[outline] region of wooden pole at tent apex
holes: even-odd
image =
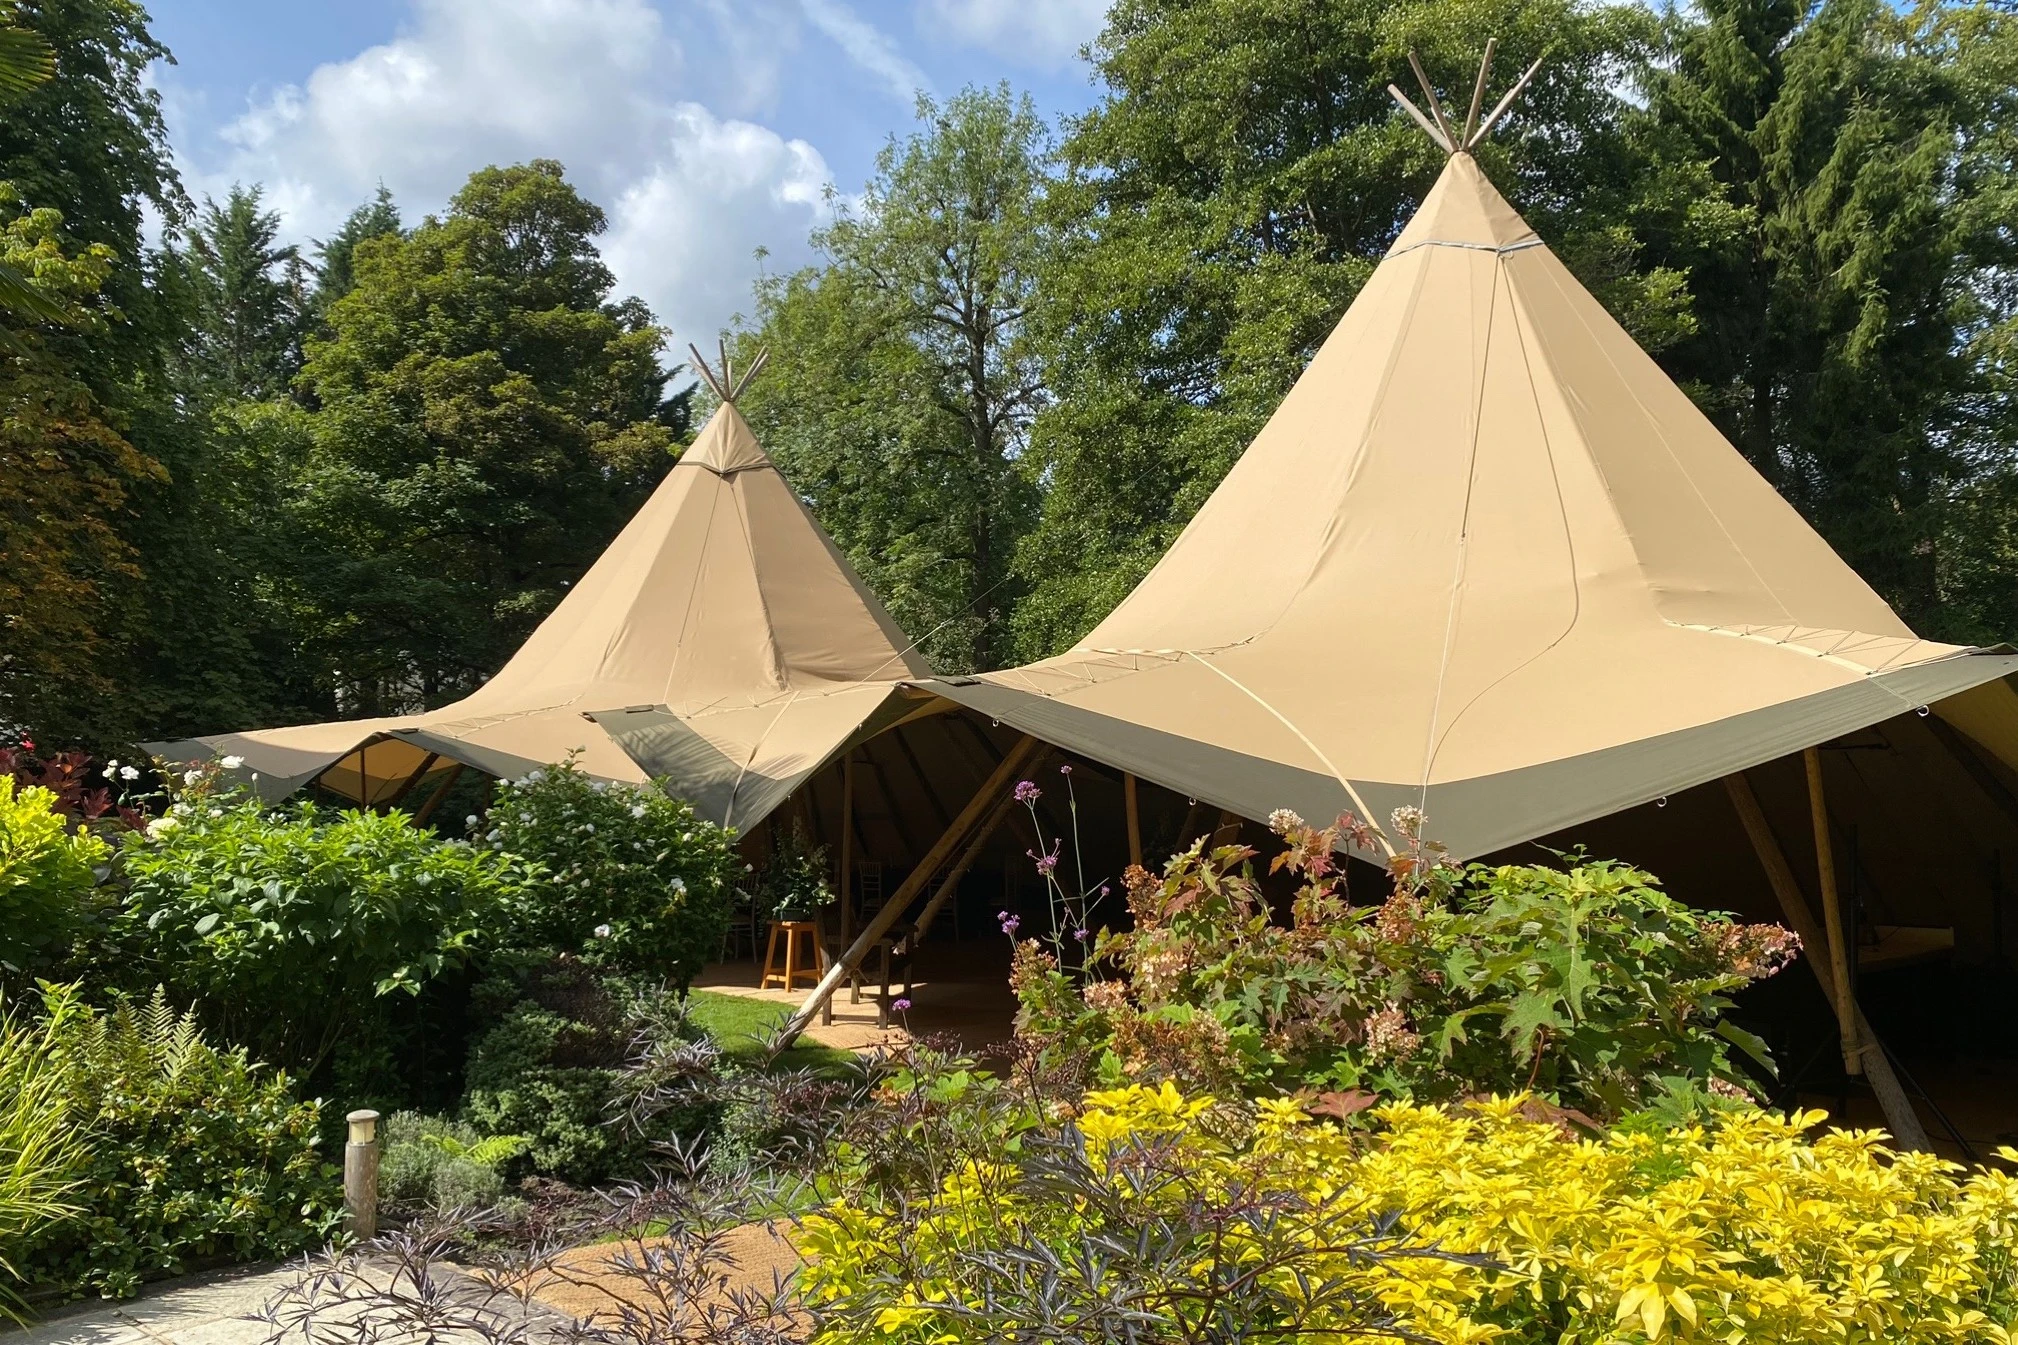
[[[1723,784],[1787,918],[1810,954],[1808,961],[1832,1010],[1837,1002],[1834,978],[1817,960],[1812,950],[1825,943],[1825,936],[1809,909],[1794,874],[1748,781],[1741,772],[1724,777]],[[1910,1151],[1930,1152],[1932,1143],[1891,1067],[1888,1056],[1860,1009],[1854,1009],[1859,1039],[1872,1047],[1864,1054],[1865,1073],[1898,1148]]]
[[[695,345],[689,342],[690,363],[721,403],[733,405],[750,384],[766,366],[770,357],[768,347],[760,348],[755,357],[739,378],[733,377],[725,337],[719,343],[720,369],[711,367]]]
[[[1838,1018],[1841,1049],[1846,1072],[1853,1076],[1863,1074],[1862,1051],[1857,1032],[1855,1003],[1834,858],[1819,749],[1811,745],[1803,753],[1817,863],[1819,895],[1822,904],[1832,978],[1836,987],[1835,1006]]]
[[[1545,57],[1537,57],[1515,84],[1481,120],[1480,112],[1497,44],[1497,38],[1488,41],[1481,63],[1468,113],[1461,130],[1454,128],[1415,51],[1408,52],[1408,59],[1430,111],[1426,113],[1412,101],[1393,83],[1386,85],[1387,91],[1404,112],[1447,154],[1469,153],[1480,143],[1510,108],[1538,71]]]
[[[946,830],[922,858],[822,978],[772,1042],[773,1050],[783,1050],[795,1042],[829,999],[856,970],[865,956],[896,922],[911,901],[997,802],[1016,774],[1024,769],[1040,745],[1037,739],[1025,734],[1010,750]]]

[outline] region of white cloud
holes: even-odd
[[[1110,0],[917,0],[920,25],[967,44],[982,48],[1025,67],[1055,69],[1070,64],[1077,56],[1081,46],[1099,34]]]
[[[734,223],[767,218],[810,220],[826,217],[827,168],[820,155],[803,141],[786,141],[768,129],[748,122],[718,120],[701,105],[688,103],[672,112],[678,127],[671,154],[616,199],[604,251],[610,266],[640,293],[673,296],[659,316],[676,330],[678,351],[690,340],[704,348],[734,312],[748,312],[757,245],[769,247],[775,266],[795,267],[808,257],[803,223],[789,239],[762,238]]]
[[[914,63],[904,56],[891,38],[858,16],[839,0],[802,0],[805,15],[815,28],[841,48],[848,57],[867,72],[884,81],[893,96],[908,105],[921,90],[930,92],[931,84],[924,72]]]
[[[755,247],[766,246],[786,261],[804,257],[806,232],[828,215],[821,190],[829,175],[819,150],[750,121],[716,116],[702,98],[745,110],[750,88],[775,77],[766,67],[726,68],[722,59],[690,62],[648,0],[416,0],[410,23],[397,39],[317,68],[306,81],[261,95],[209,145],[188,156],[184,173],[193,192],[219,194],[234,181],[262,183],[296,241],[325,235],[383,181],[410,220],[441,207],[472,171],[487,164],[559,158],[579,188],[611,212],[604,250],[625,292],[640,293],[682,341],[713,332],[747,302]],[[720,26],[737,20],[732,8],[703,2],[693,8],[713,11],[732,66],[737,49]],[[695,41],[709,38],[707,16],[691,14],[681,31]]]

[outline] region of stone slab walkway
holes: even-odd
[[[85,1302],[68,1306],[23,1331],[0,1332],[0,1345],[259,1345],[268,1339],[269,1326],[244,1318],[257,1311],[297,1274],[296,1267],[267,1265],[232,1269],[153,1285],[138,1298],[113,1304]]]

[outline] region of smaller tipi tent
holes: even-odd
[[[715,821],[747,828],[860,729],[876,727],[897,680],[928,675],[928,669],[762,450],[727,386],[695,358],[723,402],[641,510],[507,664],[476,692],[440,709],[405,716],[248,731],[154,746],[171,761],[235,755],[266,797],[282,797],[312,782],[362,804],[382,803],[404,794],[429,775],[460,763],[497,776],[517,775],[577,752],[584,771],[609,781],[643,781],[647,772],[591,715],[617,711],[631,740],[648,744],[653,772],[671,774],[675,790]]]

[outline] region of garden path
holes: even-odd
[[[267,1339],[268,1325],[244,1318],[256,1312],[298,1273],[294,1266],[238,1267],[206,1275],[178,1279],[151,1286],[139,1298],[114,1304],[77,1304],[19,1333],[0,1335],[7,1345],[257,1345]]]
[[[299,1263],[239,1267],[166,1281],[148,1287],[139,1298],[113,1304],[76,1304],[21,1331],[0,1332],[0,1345],[261,1345],[273,1338],[274,1327],[253,1318],[301,1273]],[[475,1334],[443,1332],[432,1338],[440,1345],[482,1345]],[[531,1345],[550,1336],[537,1326],[525,1339]],[[564,1319],[557,1313],[551,1317],[552,1338],[558,1338]],[[298,1329],[286,1338],[302,1340]],[[545,1309],[534,1309],[537,1316],[546,1317]]]

